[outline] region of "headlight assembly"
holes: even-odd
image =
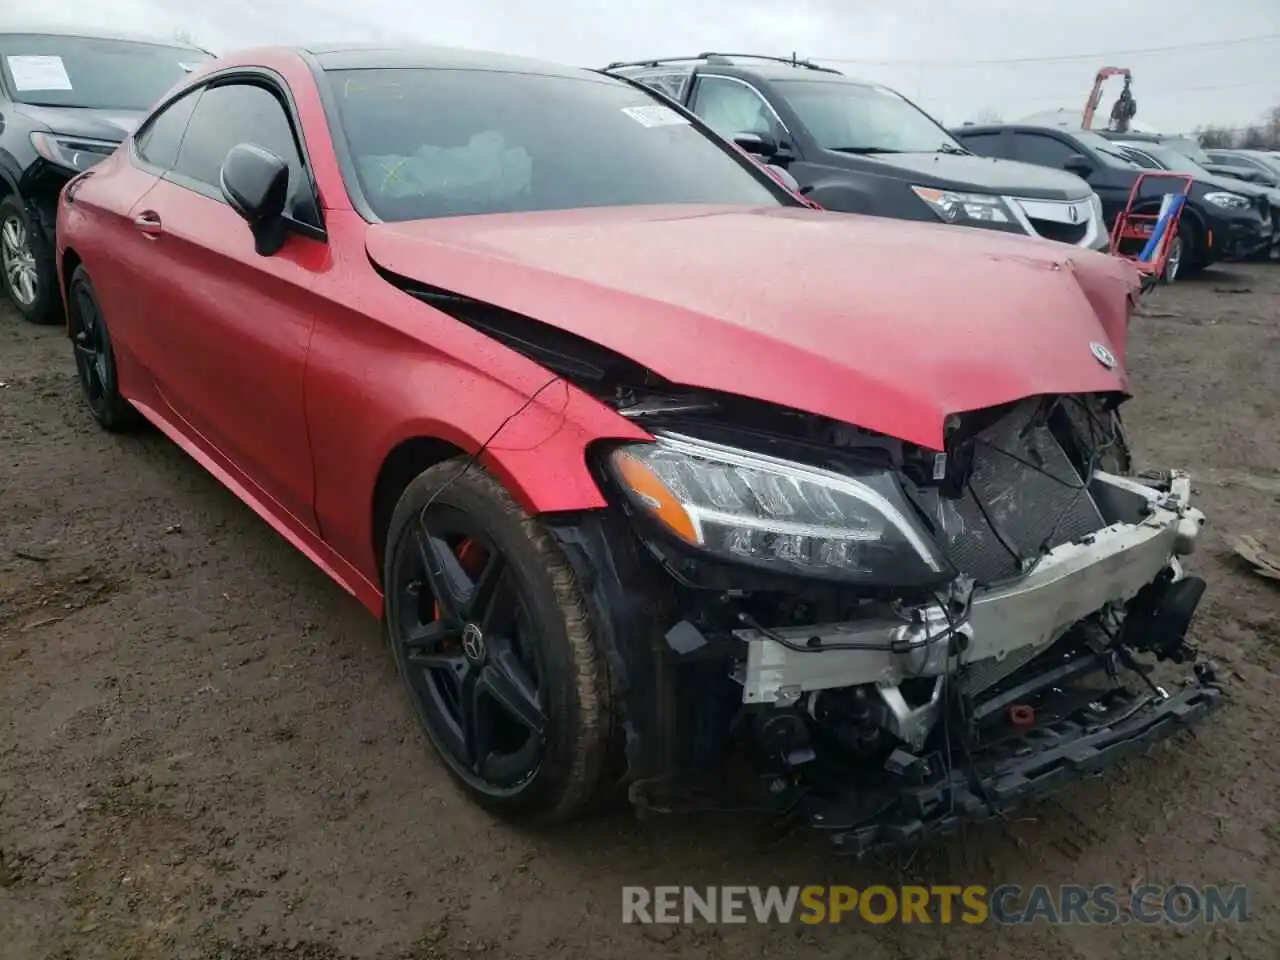
[[[751,565],[776,572],[877,585],[909,587],[946,581],[955,575],[908,515],[910,510],[893,475],[877,468],[850,476],[676,434],[663,434],[653,443],[628,444],[611,451],[608,464],[615,480],[631,504],[679,541],[727,561]]]
[[[1000,196],[986,194],[964,193],[912,185],[912,190],[918,198],[928,205],[939,218],[947,222],[963,224],[1016,224],[1016,219]]]
[[[1228,192],[1212,192],[1204,194],[1204,200],[1224,209],[1246,209],[1250,207],[1251,203],[1248,198]]]
[[[108,157],[120,145],[115,142],[81,138],[42,132],[31,133],[31,141],[38,154],[46,160],[71,172],[82,173]]]

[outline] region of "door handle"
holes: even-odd
[[[135,226],[145,235],[153,238],[159,235],[162,231],[162,225],[159,217],[154,211],[147,211],[135,217],[134,222]]]

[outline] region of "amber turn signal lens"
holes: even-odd
[[[698,545],[700,541],[695,525],[675,494],[668,488],[652,469],[635,457],[620,451],[614,455],[614,464],[619,480],[627,486],[634,500],[642,504],[673,533],[690,544]]]

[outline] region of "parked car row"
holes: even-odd
[[[1111,228],[1128,195],[1113,163],[1098,164],[1096,134],[1022,126],[946,130],[898,92],[795,58],[710,54],[610,64],[611,74],[646,84],[699,116],[716,132],[756,157],[778,179],[828,210],[944,223],[1038,236],[1096,250],[1109,250]],[[52,230],[56,197],[66,179],[110,154],[149,105],[186,71],[212,55],[191,45],[52,33],[0,34],[6,56],[0,70],[0,106],[13,120],[0,129],[0,176],[8,206],[0,207],[0,248],[6,288],[20,311],[35,322],[57,320],[61,307],[54,281]],[[1280,258],[1280,172],[1262,151],[1208,154],[1186,139],[1133,133],[1122,135],[1132,141],[1109,155],[1140,168],[1172,170],[1168,161],[1130,149],[1144,142],[1164,151],[1198,180],[1186,220],[1170,254],[1165,280],[1224,259],[1245,258],[1266,250]],[[59,62],[52,90],[31,87],[40,64]],[[1062,138],[1077,134],[1093,147],[1064,153]],[[1168,182],[1149,184],[1150,207],[1158,204]],[[1214,176],[1252,181],[1258,186],[1226,185]]]
[[[1157,169],[1188,173],[1194,177],[1167,268],[1175,274],[1197,271],[1218,261],[1247,258],[1280,244],[1280,211],[1268,193],[1242,181],[1212,175],[1172,148],[1158,143],[1143,143],[1144,148],[1164,154],[1167,164],[1135,162],[1141,154],[1135,147],[1090,131],[1015,125],[970,125],[953,131],[966,148],[982,155],[1020,160],[1058,169],[1068,169],[1085,180],[1101,201],[1106,221],[1110,226],[1121,212],[1144,169]],[[1179,187],[1166,180],[1145,180],[1140,195],[1148,199],[1139,209],[1157,209],[1163,195]]]
[[[1209,149],[1204,152],[1213,162],[1231,166],[1235,169],[1249,171],[1253,181],[1272,188],[1280,188],[1280,153],[1243,149]]]
[[[852,79],[831,68],[793,59],[707,53],[702,55],[610,64],[610,73],[647,84],[698,115],[718,133],[790,175],[804,194],[830,210],[942,222],[1037,236],[1099,250],[1109,249],[1111,229],[1144,165],[1125,150],[1107,147],[1104,134],[1028,125],[970,126],[948,131],[900,94],[884,86]],[[1201,155],[1209,170],[1179,153],[1179,172],[1193,172],[1197,181],[1163,275],[1167,281],[1222,260],[1242,259],[1270,251],[1280,257],[1280,194],[1242,181],[1256,178],[1247,165],[1219,165]],[[1155,180],[1144,183],[1135,212],[1152,212],[1176,185]],[[1200,149],[1190,141],[1132,134],[1193,155]]]
[[[68,331],[87,408],[106,431],[125,431],[145,419],[171,438],[380,619],[419,721],[447,770],[480,805],[508,816],[565,821],[621,788],[640,810],[763,808],[807,820],[850,854],[1001,814],[1198,722],[1225,694],[1184,636],[1206,585],[1181,567],[1203,524],[1185,474],[1134,472],[1119,409],[1130,391],[1123,362],[1140,279],[1132,263],[1089,250],[1098,202],[1065,173],[975,156],[900,96],[805,67],[691,71],[686,107],[634,77],[446,48],[347,48],[269,49],[194,63],[116,149],[62,188],[55,234]],[[836,205],[864,198],[877,218],[818,210],[723,136],[748,110],[730,95],[747,82],[768,110],[738,143],[787,162],[799,187]],[[26,64],[24,90],[63,82],[50,64]],[[1025,237],[1064,228],[1088,214],[1093,225],[1059,243]],[[1156,684],[1144,675],[1156,659],[1195,666]]]
[[[959,225],[1046,238],[1103,251],[1109,242],[1100,206],[1089,185],[1065,170],[1049,171],[1027,163],[979,158],[962,146],[945,128],[899,93],[881,85],[855,80],[833,69],[797,60],[707,54],[609,65],[608,72],[654,87],[697,115],[716,132],[789,173],[807,195],[828,210]]]
[[[1183,136],[1169,136],[1164,134],[1134,131],[1108,130],[1099,131],[1100,135],[1110,140],[1155,145],[1175,152],[1195,163],[1200,171],[1215,176],[1248,181],[1257,180],[1257,175],[1251,168],[1228,161],[1216,161],[1193,139]]]
[[[1272,232],[1265,249],[1271,260],[1280,259],[1280,189],[1266,186],[1259,178],[1248,178],[1253,182],[1243,182],[1244,178],[1227,175],[1217,176],[1182,152],[1159,142],[1117,140],[1115,143],[1130,160],[1144,169],[1168,171],[1193,176],[1197,184],[1216,186],[1227,192],[1227,197],[1218,200],[1219,205],[1230,202],[1236,209],[1257,208],[1271,225]],[[1218,165],[1219,170],[1227,169]]]

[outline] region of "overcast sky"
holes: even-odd
[[[469,0],[435,3],[406,0],[58,0],[58,20],[164,34],[182,30],[217,52],[253,45],[329,40],[418,40],[509,52],[593,66],[617,59],[689,54],[709,49],[802,55],[895,87],[950,125],[993,112],[1008,121],[1061,106],[1080,110],[1097,68],[1105,64],[1132,68],[1140,125],[1174,133],[1208,122],[1243,125],[1280,102],[1280,0],[898,0]],[[1120,88],[1116,79],[1103,94],[1103,117]]]

